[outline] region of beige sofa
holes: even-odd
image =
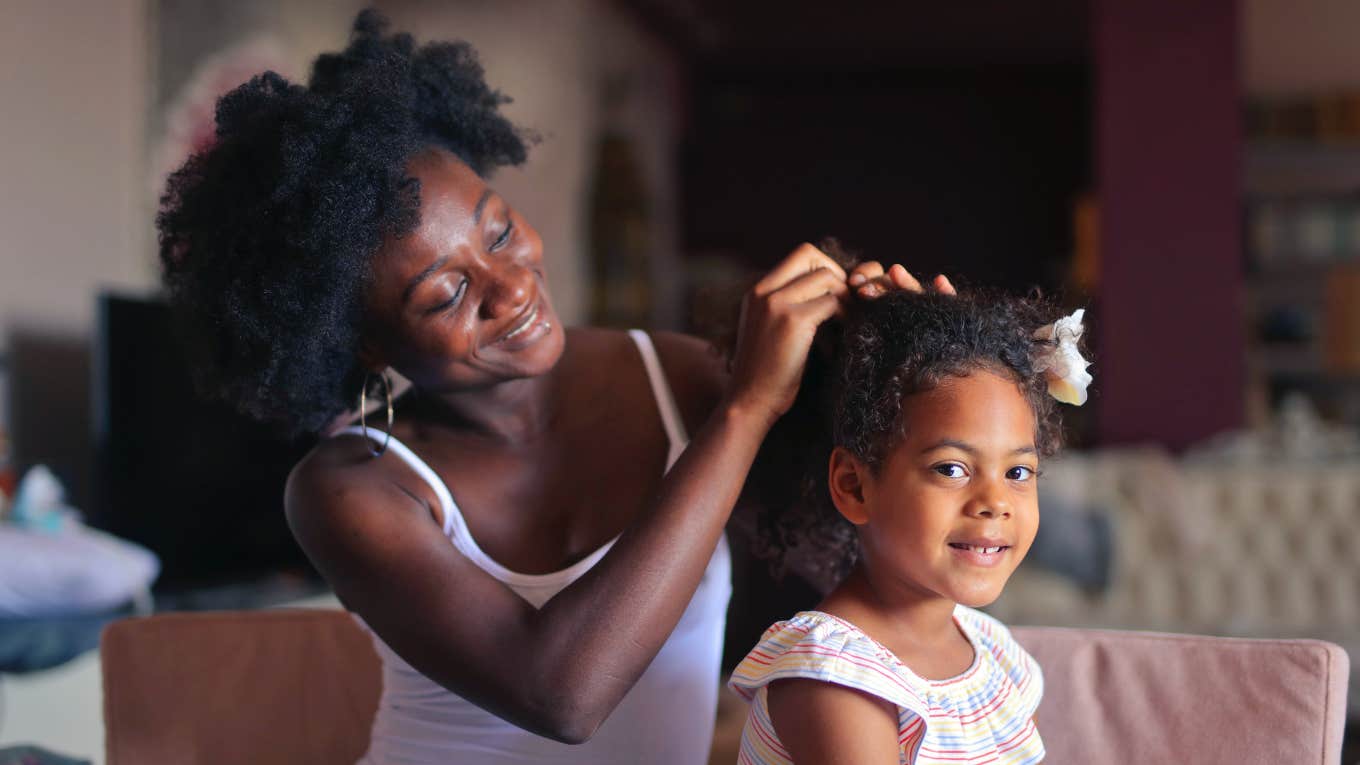
[[[378,663],[368,639],[344,613],[322,609],[163,615],[117,622],[107,629],[102,644],[108,765],[174,765],[352,763],[362,754],[381,686]],[[1016,628],[1015,635],[1043,665],[1048,688],[1038,716],[1051,763],[1271,763],[1339,763],[1348,665],[1346,654],[1334,645],[1316,641],[1264,641],[1052,628]]]

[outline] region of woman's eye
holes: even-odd
[[[1006,475],[1008,479],[1022,481],[1029,480],[1035,475],[1035,471],[1031,468],[1026,466],[1016,466],[1007,471]]]
[[[943,476],[949,478],[962,478],[965,474],[964,468],[960,465],[955,463],[948,463],[935,466],[933,470]]]
[[[513,221],[507,218],[506,225],[504,229],[492,245],[491,250],[497,250],[507,243],[513,231]]]
[[[463,278],[456,289],[454,295],[449,299],[430,309],[427,313],[432,315],[438,313],[454,308],[460,303],[466,291],[468,283],[467,279]]]

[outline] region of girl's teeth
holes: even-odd
[[[1003,548],[1000,546],[987,547],[961,544],[959,544],[954,546],[956,546],[966,550],[983,553],[984,554],[991,554],[1000,552]]]

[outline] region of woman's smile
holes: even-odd
[[[541,299],[536,297],[533,303],[511,321],[508,330],[490,343],[500,351],[515,352],[530,347],[551,333],[553,324],[541,309],[542,303]]]

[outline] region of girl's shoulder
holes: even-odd
[[[777,680],[798,678],[818,680],[848,687],[886,700],[900,707],[916,710],[925,707],[925,695],[916,678],[904,668],[890,651],[849,622],[821,611],[804,611],[767,629],[758,643],[735,669],[727,685],[750,702],[760,689]]]
[[[1013,685],[1027,695],[1033,697],[1035,707],[1042,694],[1043,680],[1042,671],[1038,663],[1020,643],[1016,641],[1008,627],[994,617],[972,608],[957,606],[955,610],[955,619],[974,645],[976,651],[984,652],[991,658],[988,662],[996,672],[1004,673]]]
[[[1008,627],[996,618],[976,609],[960,605],[956,605],[954,613],[956,621],[970,637],[990,645],[1017,645]]]

